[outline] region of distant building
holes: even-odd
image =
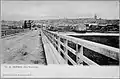
[[[19,28],[20,27],[21,28],[23,24],[23,21],[14,21],[2,20],[1,23],[2,28],[1,26],[2,29],[15,28]]]
[[[95,13],[94,18],[95,19],[97,19],[97,15]]]

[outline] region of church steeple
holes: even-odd
[[[97,15],[95,13],[94,18],[95,19],[97,19]]]

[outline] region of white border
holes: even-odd
[[[2,64],[1,67],[1,77],[4,78],[120,78],[119,75],[120,77],[119,72],[119,66],[99,66],[101,67],[93,66],[76,66],[60,65],[46,65],[48,66],[42,65],[18,65]],[[12,68],[9,68],[10,67]],[[30,67],[32,68],[29,68]]]

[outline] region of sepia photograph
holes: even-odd
[[[59,1],[51,0],[34,0],[2,0],[1,2],[0,0],[1,6],[1,18],[0,22],[1,34],[0,40],[1,42],[0,47],[1,45],[0,53],[1,51],[1,61],[0,59],[1,64],[4,68],[1,70],[7,72],[5,68],[23,68],[23,66],[26,68],[30,68],[40,66],[45,66],[53,65],[52,70],[56,65],[60,67],[61,67],[65,70],[64,66],[73,67],[77,66],[78,67],[88,67],[94,66],[95,68],[98,67],[118,67],[114,70],[109,72],[105,71],[106,72],[105,74],[109,73],[111,75],[107,75],[107,77],[111,76],[115,78],[120,76],[117,74],[119,74],[118,70],[120,60],[119,43],[119,29],[120,25],[119,10],[119,4],[120,6],[119,0],[111,0],[105,1],[89,0],[91,1],[85,0],[86,1],[80,0],[57,0]],[[78,68],[78,72],[81,70]],[[32,65],[33,66],[28,66],[28,65]],[[4,76],[6,75],[3,72]]]

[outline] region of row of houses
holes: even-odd
[[[20,20],[22,21],[12,21],[2,20],[1,23],[1,29],[5,29],[16,28],[22,28],[23,24],[24,21]]]
[[[45,26],[46,28],[47,29],[53,31],[70,31],[83,32],[119,32],[119,26],[117,25],[109,24],[105,24],[91,23],[81,23],[77,24],[69,24],[63,25],[65,24],[56,26],[49,25]]]
[[[2,30],[6,29],[10,29],[23,28],[30,28],[31,30],[31,26],[34,26],[34,21],[30,20],[24,20],[16,21],[12,21],[2,20],[1,23],[1,28]]]

